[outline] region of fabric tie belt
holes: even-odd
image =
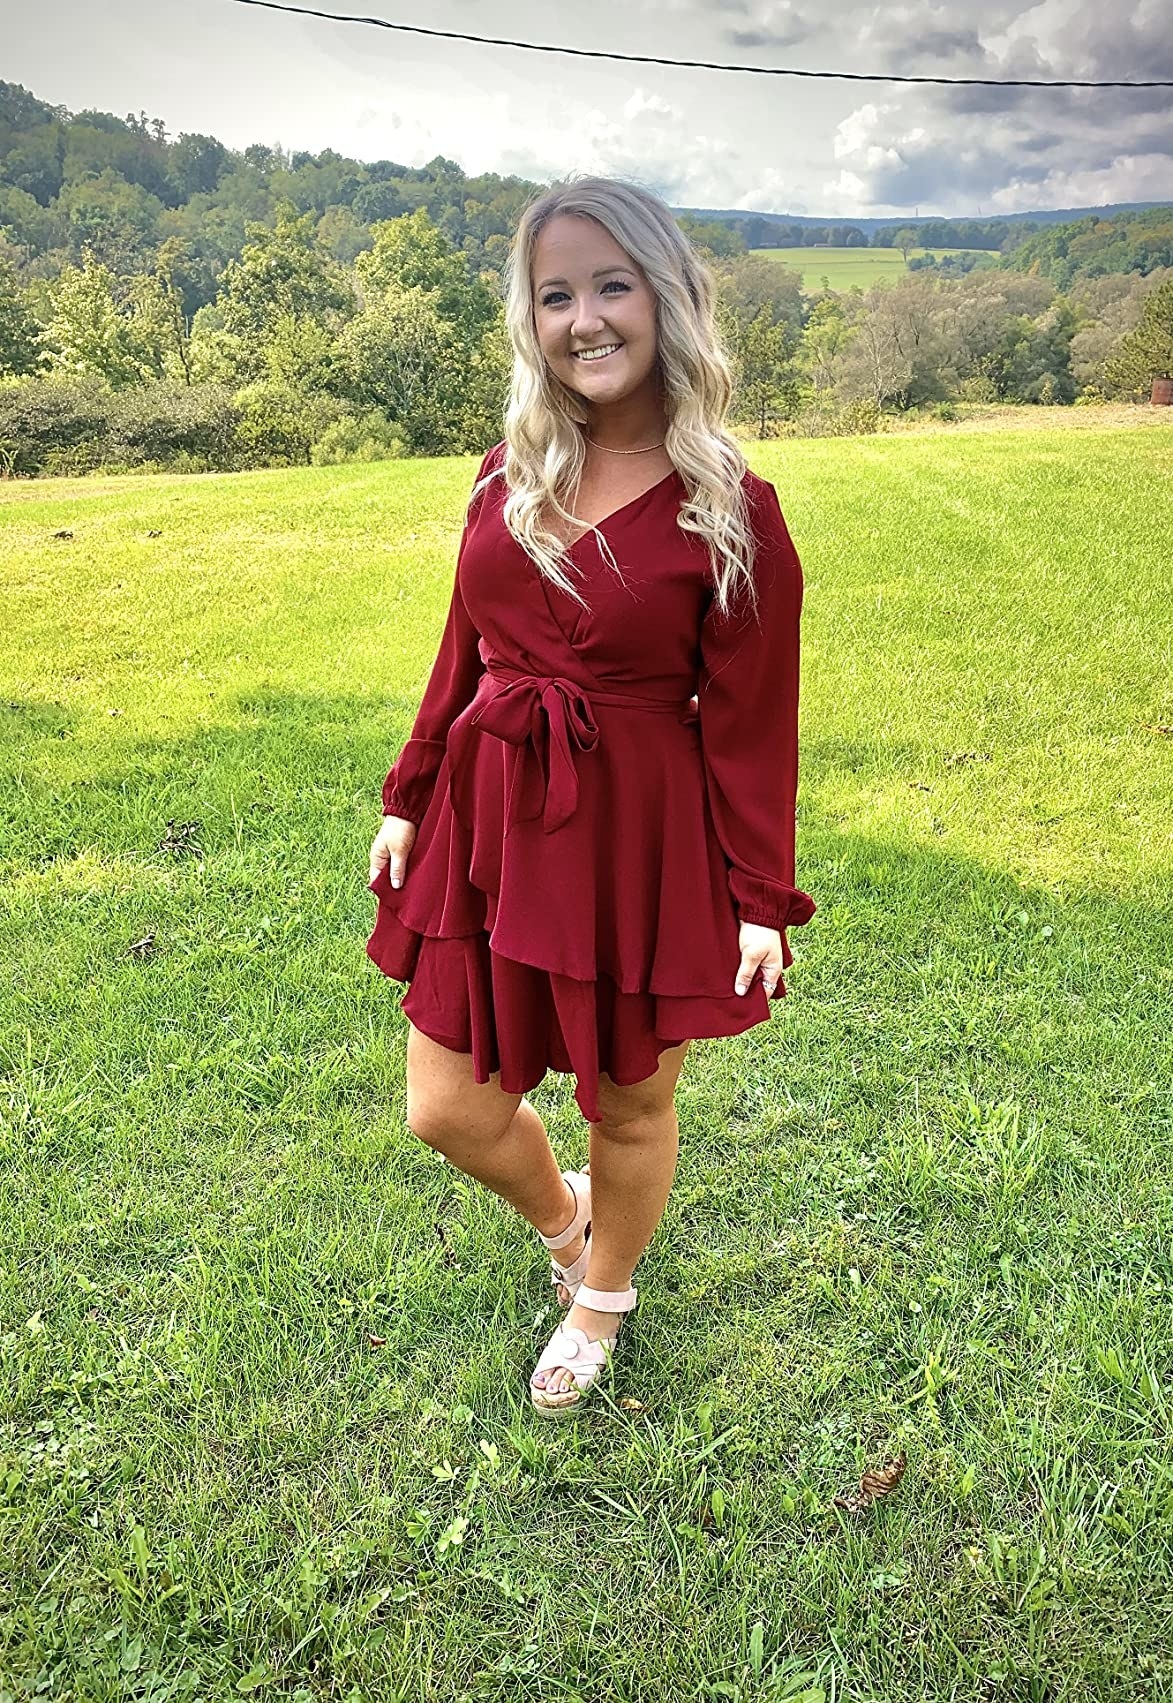
[[[545,833],[556,831],[575,813],[580,790],[574,751],[593,751],[599,742],[599,729],[591,709],[596,704],[675,715],[684,723],[693,700],[590,689],[564,676],[533,674],[495,662],[486,666],[485,676],[499,685],[467,719],[458,718],[449,735],[449,792],[455,814],[467,831],[472,829],[472,749],[477,733],[488,733],[523,750],[519,813],[522,819],[541,817]],[[517,791],[510,798],[511,811]]]

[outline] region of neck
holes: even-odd
[[[589,405],[589,416],[585,428],[586,434],[598,444],[614,450],[636,450],[663,442],[667,424],[666,413],[658,394],[645,388],[613,403]]]

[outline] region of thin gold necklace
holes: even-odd
[[[663,447],[665,440],[661,440],[659,444],[636,450],[623,450],[615,449],[599,444],[584,433],[587,442],[609,453],[628,454],[648,453],[656,448]]]

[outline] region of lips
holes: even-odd
[[[572,356],[582,364],[597,364],[608,359],[611,355],[620,351],[623,346],[620,342],[615,344],[595,346],[599,349],[605,349],[609,352],[605,354],[594,353],[594,350],[574,351]]]

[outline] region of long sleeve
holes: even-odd
[[[757,478],[746,492],[756,543],[757,616],[741,591],[735,594],[736,613],[726,618],[712,601],[702,623],[698,711],[707,792],[717,836],[729,863],[728,880],[740,922],[764,925],[782,932],[784,965],[794,961],[783,929],[807,922],[817,910],[812,897],[794,885],[798,748],[799,648],[803,584],[801,566],[772,484]]]
[[[449,728],[475,695],[484,666],[479,651],[479,635],[465,607],[460,584],[460,565],[472,520],[467,514],[459,548],[451,601],[437,654],[409,737],[387,775],[382,788],[382,812],[419,823],[426,812],[445,751]],[[493,450],[482,460],[478,480],[488,469]]]

